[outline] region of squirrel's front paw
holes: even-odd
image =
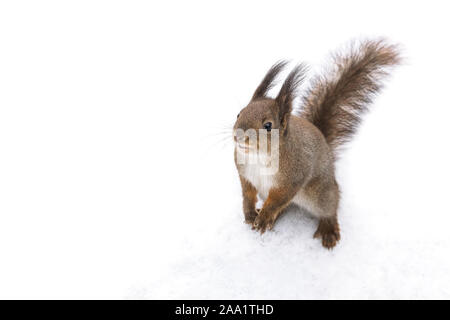
[[[245,223],[252,225],[253,225],[254,222],[258,214],[257,215],[257,211],[253,210],[253,211],[246,212],[244,213],[245,219]]]
[[[254,222],[253,221],[252,229],[259,231],[262,235],[266,230],[272,230],[274,224],[274,220],[272,216],[267,214],[263,212],[261,212],[256,218]]]

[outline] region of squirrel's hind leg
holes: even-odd
[[[319,219],[319,224],[313,238],[321,238],[324,248],[332,249],[340,239],[340,231],[337,216],[337,212],[339,201],[339,189],[335,179],[323,179],[317,178],[308,183],[307,186],[300,191],[296,198],[296,203],[308,210],[310,212]]]
[[[319,220],[319,224],[317,229],[314,235],[314,238],[322,238],[322,245],[328,249],[332,249],[337,243],[340,239],[340,234],[339,225],[336,216],[331,218],[322,218]]]

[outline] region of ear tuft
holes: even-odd
[[[282,60],[280,60],[269,69],[264,78],[256,90],[252,98],[252,100],[265,97],[267,93],[275,84],[274,80],[287,64],[289,62]]]
[[[303,81],[305,77],[308,67],[303,63],[296,66],[290,73],[286,79],[276,99],[276,101],[279,107],[279,115],[282,127],[286,130],[288,120],[293,108],[293,102],[296,97],[296,91],[298,87]]]

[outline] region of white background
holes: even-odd
[[[447,1],[274,1],[180,2],[121,1],[2,1],[0,5],[0,298],[400,298],[450,298],[450,206],[448,200],[449,162],[449,94],[450,56],[448,6]],[[320,66],[327,62],[327,53],[354,38],[384,36],[403,46],[407,63],[398,68],[366,117],[356,139],[348,146],[337,166],[337,177],[343,193],[339,214],[343,239],[333,251],[324,250],[312,237],[317,222],[295,209],[280,219],[273,232],[260,236],[243,224],[239,184],[232,158],[232,142],[220,133],[231,126],[239,110],[245,106],[267,69],[277,60],[285,58]]]

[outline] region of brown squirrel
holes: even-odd
[[[250,102],[239,114],[233,128],[235,144],[235,161],[241,181],[245,222],[251,224],[252,228],[262,233],[271,229],[282,211],[291,203],[301,206],[320,220],[313,238],[321,238],[323,246],[329,249],[333,248],[340,239],[340,233],[337,215],[340,193],[335,177],[335,163],[338,147],[350,139],[355,132],[368,105],[382,86],[381,80],[389,74],[387,68],[399,64],[401,60],[397,46],[389,44],[384,40],[364,40],[352,46],[347,54],[333,54],[336,70],[329,75],[316,77],[302,99],[303,108],[299,116],[291,114],[297,88],[303,81],[306,69],[303,64],[296,66],[287,77],[275,99],[267,97],[267,93],[274,85],[277,76],[287,63],[283,60],[272,66],[256,90]],[[269,152],[258,144],[251,144],[248,136],[238,138],[236,133],[239,129],[246,132],[253,128],[258,142],[262,133],[266,133],[269,141],[276,130],[278,134],[278,147],[276,151]],[[277,156],[278,171],[262,175],[260,170],[268,164],[243,162],[238,160],[239,156],[254,153],[266,156],[270,163]],[[264,200],[261,210],[256,210],[257,194]]]

